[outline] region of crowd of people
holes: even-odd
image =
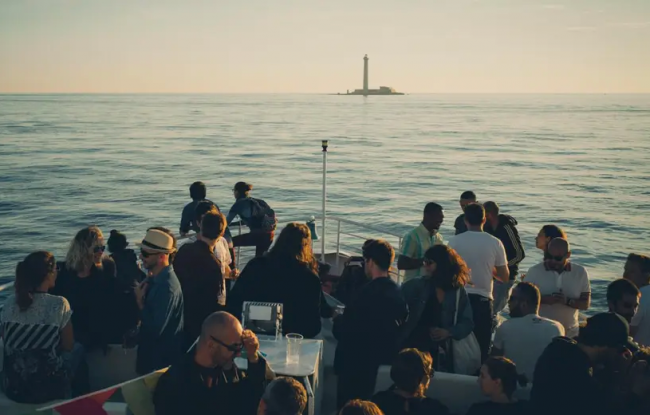
[[[459,200],[463,212],[455,221],[456,234],[446,242],[438,231],[445,220],[443,207],[435,202],[425,205],[422,222],[405,236],[397,254],[397,268],[405,274],[401,285],[390,274],[397,253],[386,240],[370,239],[363,244],[361,257],[350,259],[332,294],[345,303],[345,311],[327,306],[320,281],[330,268],[315,259],[309,226],[291,222],[275,237],[277,218],[267,202],[250,197],[251,185],[240,181],[232,188],[235,202],[226,216],[207,196],[203,182],[190,185],[191,202],[183,210],[179,233],[187,239],[181,246],[169,228],[149,227],[136,254],[123,234],[113,229],[105,245],[103,232],[95,225],[82,229],[73,238],[64,261],[58,262],[50,252],[40,251],[29,254],[16,268],[15,294],[7,299],[0,317],[4,347],[3,391],[16,402],[40,403],[89,393],[89,369],[84,354],[115,344],[137,348],[136,372],[143,375],[169,367],[159,380],[153,398],[157,414],[301,414],[308,401],[304,386],[293,378],[277,378],[260,352],[257,336],[240,325],[244,301],[283,303],[283,331],[313,338],[319,335],[323,318],[333,318],[333,334],[337,341],[334,366],[337,377],[337,407],[341,414],[448,414],[445,402],[426,397],[435,371],[478,376],[478,386],[488,400],[471,406],[469,414],[616,413],[624,409],[630,415],[650,413],[650,292],[650,257],[630,253],[622,277],[607,287],[608,312],[594,315],[581,324],[580,312],[590,309],[591,291],[587,269],[572,261],[568,235],[556,225],[544,225],[535,241],[544,258],[524,274],[518,272],[525,254],[514,217],[501,213],[497,202],[478,203],[474,192],[464,192]],[[240,273],[235,265],[236,246],[255,246],[255,256]],[[375,394],[377,376],[381,365],[391,365],[392,388]],[[515,399],[516,388],[532,382],[529,403]],[[237,216],[251,232],[233,237],[230,230]],[[245,372],[238,367],[234,359],[243,354],[248,362]],[[499,325],[497,316],[507,305],[510,318]]]

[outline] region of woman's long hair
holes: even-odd
[[[50,253],[45,251],[37,251],[28,255],[24,260],[19,262],[16,268],[16,277],[14,286],[17,304],[21,312],[25,311],[30,307],[33,302],[33,294],[38,287],[48,278],[56,272],[56,264],[54,256]]]
[[[297,222],[293,222],[286,225],[278,237],[273,246],[269,251],[268,256],[278,258],[293,258],[304,265],[317,274],[318,274],[318,264],[313,254],[311,238],[311,234],[308,226]]]
[[[79,231],[72,241],[66,256],[66,268],[78,272],[82,272],[90,268],[94,263],[94,254],[93,250],[96,243],[103,235],[100,229],[95,226],[90,226]]]
[[[469,268],[465,262],[455,250],[445,245],[435,245],[427,250],[424,256],[425,260],[429,260],[436,263],[436,269],[432,277],[436,283],[437,286],[445,291],[454,290],[465,286],[470,280]]]
[[[516,366],[513,361],[504,357],[491,357],[486,360],[484,364],[487,368],[490,376],[493,380],[499,379],[501,382],[503,392],[510,400],[519,385],[525,387],[527,383],[525,377],[517,373]]]

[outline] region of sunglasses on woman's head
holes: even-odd
[[[106,246],[104,245],[100,246],[96,246],[93,248],[93,252],[95,253],[104,252],[106,248]]]

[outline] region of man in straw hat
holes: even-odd
[[[136,370],[140,374],[145,374],[169,366],[182,354],[183,334],[183,296],[179,281],[171,265],[172,261],[170,257],[176,252],[176,240],[169,230],[164,228],[150,228],[140,245],[140,258],[148,274],[148,278],[136,288],[135,292],[138,305],[141,311]]]

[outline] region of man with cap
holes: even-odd
[[[628,347],[629,326],[625,319],[614,313],[600,313],[588,319],[586,325],[580,328],[579,335],[576,340],[565,337],[557,337],[546,348],[538,360],[535,369],[531,394],[531,407],[539,414],[554,414],[563,415],[613,413],[610,407],[613,387],[601,388],[592,375],[594,367],[598,366],[613,372],[620,372],[619,367],[613,367],[626,361],[624,356],[631,357]]]
[[[144,267],[148,272],[148,277],[135,290],[137,302],[141,313],[136,368],[137,373],[145,374],[171,365],[182,352],[183,336],[183,296],[179,281],[172,267],[170,257],[176,250],[176,240],[169,230],[162,228],[150,228],[141,244],[140,258]]]

